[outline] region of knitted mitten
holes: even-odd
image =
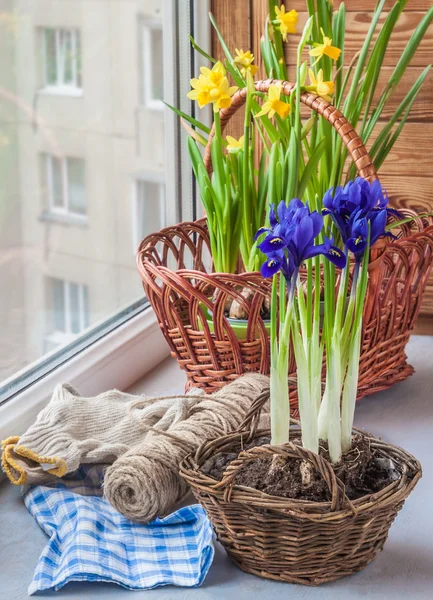
[[[137,443],[144,440],[149,429],[161,420],[176,401],[172,399],[157,399],[134,396],[114,390],[89,398],[81,397],[77,391],[69,385],[57,385],[51,400],[38,416],[36,422],[20,437],[11,437],[3,441],[2,467],[12,483],[19,485],[26,483],[42,483],[55,476],[60,477],[77,469],[81,463],[111,463]],[[140,400],[140,408],[136,410],[137,400]],[[195,389],[193,395],[203,391]]]

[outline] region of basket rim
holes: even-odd
[[[138,270],[144,264],[152,264],[145,256],[147,250],[155,246],[158,242],[162,242],[170,236],[186,229],[191,229],[191,233],[200,233],[206,237],[208,230],[206,216],[194,221],[183,221],[177,224],[167,226],[156,232],[150,233],[142,239],[138,246],[136,255]],[[417,225],[418,229],[413,231],[409,223],[404,223],[399,226],[401,236],[391,240],[389,238],[385,238],[386,246],[391,248],[397,246],[421,235],[433,235],[433,216],[423,216],[416,211],[411,209],[404,208],[398,210],[403,216],[414,217],[413,223]],[[161,265],[152,265],[156,268],[171,271],[169,267]],[[179,272],[193,272],[197,269],[178,269]],[[244,276],[248,274],[247,272],[231,274],[237,276]],[[398,220],[396,216],[391,216],[391,220]],[[212,275],[220,273],[212,272]]]
[[[395,505],[405,500],[422,476],[422,468],[418,460],[408,452],[396,445],[385,442],[369,433],[354,428],[354,433],[360,433],[369,440],[371,445],[376,446],[385,455],[389,454],[402,470],[402,477],[379,491],[363,496],[336,510],[331,511],[331,502],[317,502],[305,500],[286,498],[270,495],[252,488],[236,484],[232,485],[228,494],[219,488],[220,481],[200,471],[201,466],[210,455],[210,451],[214,445],[216,451],[237,441],[244,440],[251,434],[247,431],[237,432],[219,437],[204,443],[194,452],[186,456],[179,465],[180,474],[193,488],[208,495],[245,506],[270,510],[275,512],[315,521],[334,521],[356,516],[361,513],[376,512],[391,505]],[[255,432],[255,437],[270,435],[270,429],[260,429]],[[275,448],[270,443],[260,448]],[[281,448],[291,446],[290,442],[281,446]]]

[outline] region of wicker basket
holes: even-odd
[[[147,297],[155,311],[162,331],[181,368],[185,370],[190,386],[199,386],[209,393],[221,387],[245,372],[260,372],[269,375],[270,361],[269,339],[260,312],[264,299],[270,295],[270,283],[258,273],[243,273],[241,267],[237,274],[214,273],[212,268],[208,233],[205,220],[169,227],[146,237],[140,245],[137,258],[138,267]],[[419,218],[400,227],[397,242],[376,244],[372,252],[369,287],[365,310],[359,385],[359,397],[384,389],[412,374],[414,369],[406,362],[405,347],[417,317],[433,258],[433,218]],[[376,172],[367,151],[353,128],[339,111],[325,100],[311,93],[304,93],[301,97],[302,102],[316,111],[330,122],[342,138],[356,164],[360,175],[371,181],[376,178]],[[238,300],[248,313],[248,328],[244,339],[238,339],[223,312],[228,298]],[[220,112],[222,127],[245,101],[245,89],[234,94],[231,107]],[[273,80],[256,82],[256,89],[266,92]],[[287,96],[292,90],[291,83],[283,82],[282,90]],[[247,300],[239,292],[244,289],[250,289],[253,295]],[[212,311],[213,327],[209,327],[207,311]],[[289,369],[291,374],[296,373],[293,359]],[[205,159],[211,170],[210,155],[208,150]],[[410,211],[402,210],[403,215],[414,215]],[[291,405],[296,409],[295,398]]]
[[[204,506],[220,541],[235,564],[248,573],[279,581],[312,585],[318,585],[352,574],[365,568],[383,547],[390,527],[408,495],[421,477],[420,463],[405,451],[365,434],[370,444],[382,457],[391,458],[402,474],[401,478],[375,494],[370,494],[352,502],[345,495],[344,486],[336,477],[330,463],[313,453],[291,443],[280,446],[261,446],[242,452],[236,460],[229,464],[220,482],[202,473],[199,469],[207,459],[218,452],[231,449],[240,442],[246,443],[256,436],[270,434],[270,430],[257,430],[257,419],[251,427],[252,415],[257,416],[257,408],[269,397],[266,392],[255,403],[244,425],[249,431],[234,433],[206,443],[181,462],[180,473],[190,485],[197,500]],[[309,461],[325,480],[330,490],[331,501],[322,503],[281,498],[265,494],[252,488],[236,485],[234,480],[239,470],[247,462],[276,454],[289,458],[298,458]]]

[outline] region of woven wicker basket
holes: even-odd
[[[236,460],[229,464],[220,482],[201,472],[200,468],[208,458],[221,451],[229,450],[241,442],[247,443],[259,435],[270,435],[270,430],[257,430],[257,410],[268,398],[268,392],[258,398],[244,424],[244,431],[225,436],[206,443],[181,462],[180,473],[190,485],[197,500],[204,506],[220,541],[235,564],[248,573],[280,581],[310,585],[318,585],[352,574],[365,568],[383,547],[390,527],[408,495],[421,477],[421,467],[418,461],[404,450],[364,434],[372,447],[383,457],[391,458],[402,474],[401,478],[375,494],[370,494],[352,502],[346,497],[343,484],[337,479],[329,462],[299,446],[289,443],[282,446],[261,446],[242,452]],[[246,462],[276,454],[289,458],[298,458],[308,461],[322,476],[330,489],[331,501],[322,503],[288,499],[268,495],[254,489],[234,484],[236,475]]]
[[[270,284],[261,277],[260,273],[243,273],[241,265],[237,274],[213,273],[210,256],[209,237],[205,220],[168,227],[143,239],[138,251],[137,263],[147,297],[155,311],[162,331],[181,368],[185,370],[190,386],[199,386],[209,393],[221,387],[245,372],[269,373],[270,363],[269,339],[260,312],[265,296],[270,297]],[[365,310],[359,385],[359,397],[384,389],[412,374],[413,369],[406,361],[405,347],[417,317],[433,258],[433,218],[418,218],[397,229],[398,240],[392,243],[375,244],[371,258],[369,287]],[[304,93],[301,97],[302,102],[316,111],[330,122],[342,138],[356,164],[359,175],[371,181],[377,177],[373,164],[360,138],[342,114],[325,100],[311,93]],[[228,298],[238,300],[248,313],[248,328],[244,339],[238,339],[223,312]],[[222,127],[245,101],[245,89],[234,94],[231,107],[220,112]],[[256,83],[256,89],[266,93],[273,79]],[[283,82],[282,92],[287,95],[293,90],[291,83]],[[240,293],[244,289],[252,290],[252,298],[246,299]],[[205,158],[209,170],[211,170],[209,146]],[[207,310],[212,312],[213,327],[209,327]],[[291,374],[296,373],[293,359],[289,368]],[[405,216],[414,215],[409,211],[401,210]],[[291,405],[296,410],[296,397]]]

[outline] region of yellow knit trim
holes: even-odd
[[[30,449],[24,446],[20,446],[16,445],[14,449],[15,453],[16,453],[37,463],[50,464],[56,465],[55,468],[47,470],[48,473],[61,477],[66,474],[67,467],[66,463],[62,458],[54,456],[55,457],[42,457]]]
[[[23,468],[19,465],[16,462],[12,457],[12,452],[16,444],[10,444],[6,445],[2,442],[3,449],[2,458],[2,467],[5,473],[11,482],[15,485],[21,485],[25,483],[27,479],[27,474]],[[13,470],[19,473],[19,477],[16,477]],[[5,442],[9,440],[14,438],[8,438]]]
[[[18,443],[19,437],[20,436],[11,436],[1,441],[1,447],[4,448],[8,445]]]
[[[67,468],[66,462],[61,457],[42,457],[30,449],[23,446],[16,445],[20,436],[12,436],[1,442],[3,450],[1,460],[3,469],[10,481],[16,485],[23,485],[27,480],[27,473],[25,469],[14,460],[13,456],[13,452],[40,464],[52,464],[56,467],[47,471],[47,472],[53,475],[60,477],[66,474]],[[20,475],[17,478],[14,471]]]

